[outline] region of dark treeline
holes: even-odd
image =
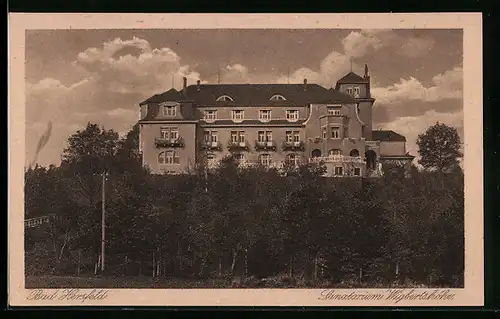
[[[26,275],[99,275],[98,267],[101,244],[101,172],[104,164],[109,173],[106,183],[106,241],[105,276],[145,276],[185,278],[286,277],[299,279],[314,285],[318,283],[389,286],[399,281],[429,286],[463,286],[464,250],[464,199],[463,174],[459,172],[448,173],[424,172],[413,169],[409,177],[393,174],[377,179],[335,179],[321,177],[323,167],[304,165],[287,173],[257,167],[240,169],[230,157],[223,161],[219,168],[207,173],[201,168],[188,175],[171,176],[150,174],[142,168],[133,147],[133,131],[123,141],[97,128],[104,141],[114,140],[116,144],[113,156],[97,158],[75,146],[83,155],[76,160],[70,150],[66,150],[63,162],[59,167],[36,167],[27,170],[25,176],[25,218],[52,215],[50,224],[26,230]]]

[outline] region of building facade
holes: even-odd
[[[202,163],[212,167],[230,153],[243,165],[259,164],[272,167],[280,167],[284,164],[295,165],[306,162],[321,162],[325,164],[328,176],[381,176],[385,164],[394,164],[408,168],[414,157],[407,153],[405,137],[393,131],[372,130],[372,108],[375,101],[371,96],[368,68],[365,64],[364,77],[351,72],[339,80],[334,87],[328,89],[316,84],[309,84],[306,79],[300,84],[203,84],[199,82],[188,86],[186,77],[181,91],[173,89],[151,97],[140,104],[140,150],[144,165],[149,167],[153,173],[170,173],[174,174],[186,172]]]

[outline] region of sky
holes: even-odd
[[[382,30],[313,29],[303,30],[251,29],[231,30],[226,29],[202,30],[70,30],[28,30],[26,36],[26,164],[33,161],[38,141],[47,128],[48,122],[52,120],[52,136],[36,160],[41,165],[60,164],[61,155],[69,136],[92,122],[126,135],[139,118],[139,103],[152,95],[182,86],[182,77],[188,77],[188,85],[200,80],[204,83],[217,83],[218,73],[221,83],[302,83],[304,78],[328,88],[335,86],[336,81],[351,70],[361,75],[368,63],[372,84],[372,96],[376,99],[373,108],[374,129],[391,129],[407,137],[407,151],[418,156],[416,141],[418,135],[437,122],[443,123],[456,127],[463,141],[463,30],[432,30],[428,29]]]

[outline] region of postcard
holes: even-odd
[[[481,13],[338,14],[34,14],[10,14],[9,61],[9,306],[390,306],[476,306],[484,304],[483,242],[482,37]]]

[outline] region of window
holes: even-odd
[[[164,152],[160,152],[160,153],[158,156],[158,163],[161,164],[179,164],[179,158],[176,152],[174,151],[168,151]]]
[[[236,131],[231,131],[231,142],[233,143],[237,143],[238,141],[238,132]]]
[[[299,111],[297,110],[287,110],[286,113],[286,119],[291,122],[294,122],[298,120],[299,116]]]
[[[161,138],[165,139],[176,140],[179,138],[179,132],[177,127],[163,127],[165,128],[161,128]]]
[[[267,131],[266,134],[266,140],[267,142],[271,142],[272,140],[272,131]]]
[[[331,127],[331,138],[335,139],[339,139],[340,137],[340,131],[338,127]]]
[[[340,109],[340,108],[329,107],[328,110],[328,115],[339,115],[341,114]]]
[[[335,176],[339,176],[343,175],[343,167],[335,167],[334,170],[334,174]]]
[[[288,154],[286,157],[285,162],[289,165],[297,166],[299,165],[300,159],[296,154]]]
[[[350,87],[346,89],[347,94],[352,95],[353,95],[353,89]]]
[[[204,131],[204,139],[205,143],[217,143],[217,131]]]
[[[299,117],[299,111],[297,110],[287,110],[286,113],[286,119],[289,121],[294,122],[292,121],[297,121]]]
[[[350,156],[355,157],[360,157],[360,154],[358,150],[356,149],[352,149],[350,152]]]
[[[355,97],[359,97],[360,95],[360,87],[354,87],[354,95]]]
[[[215,100],[218,101],[223,101],[227,102],[230,101],[234,101],[230,96],[226,95],[223,95],[219,97]]]
[[[286,101],[286,98],[281,95],[274,95],[269,99],[272,101]]]
[[[271,163],[271,156],[268,154],[263,154],[259,156],[259,160],[261,165],[265,166],[269,166]]]
[[[271,142],[272,140],[272,131],[258,131],[258,142],[262,143],[265,142]]]
[[[361,169],[359,167],[355,167],[357,168],[354,168],[354,176],[360,176],[361,174]]]
[[[271,120],[271,111],[269,110],[260,110],[259,113],[259,119],[264,122],[267,122]]]
[[[298,131],[286,131],[286,142],[288,143],[292,143],[292,142],[296,143],[300,142],[300,132]]]
[[[170,133],[170,139],[175,140],[179,138],[179,135],[178,128],[171,128]]]
[[[176,106],[171,106],[161,105],[162,109],[163,116],[175,117],[176,115]]]
[[[323,128],[323,138],[326,139],[327,137],[327,129],[325,128]]]
[[[242,110],[233,110],[232,113],[232,120],[235,121],[242,121],[244,118],[244,111]]]
[[[161,128],[161,138],[166,139],[170,138],[169,137],[169,130],[170,132],[169,128]]]
[[[215,121],[217,118],[217,111],[215,110],[205,110],[204,114],[204,118],[206,122]]]
[[[212,131],[211,134],[211,142],[213,143],[217,143],[218,141],[218,132],[216,131]]]
[[[342,151],[339,149],[333,149],[329,151],[328,155],[331,156],[340,156],[342,155]]]
[[[244,143],[245,141],[245,133],[244,131],[240,131],[238,135],[238,140],[240,143]]]

